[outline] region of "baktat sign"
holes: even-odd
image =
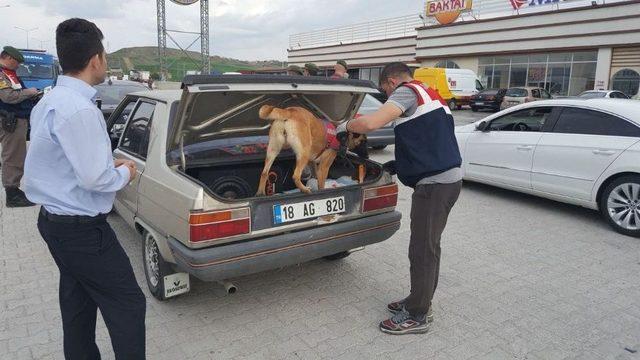
[[[427,1],[426,8],[426,12],[427,16],[433,17],[441,24],[449,24],[455,21],[459,17],[461,13],[469,11],[472,9],[472,0],[434,0],[430,1]]]
[[[199,0],[169,0],[172,1],[174,3],[181,5],[191,5],[197,2]]]

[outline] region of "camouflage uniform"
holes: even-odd
[[[0,136],[2,171],[2,184],[5,188],[7,192],[7,204],[9,207],[10,202],[10,198],[17,197],[24,198],[23,194],[19,189],[20,182],[23,176],[26,153],[26,140],[28,128],[28,120],[25,115],[26,110],[22,109],[22,111],[15,112],[11,111],[17,117],[14,129],[8,128],[1,117],[2,125],[0,128]],[[20,104],[28,101],[30,102],[34,95],[25,93],[22,86],[14,81],[5,73],[5,69],[0,66],[0,110],[10,111],[8,109],[12,107],[20,107]],[[3,112],[2,118],[7,118],[7,112]]]

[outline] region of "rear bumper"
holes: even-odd
[[[501,105],[501,102],[489,101],[476,100],[472,100],[469,105],[476,108],[494,108],[499,109]],[[482,105],[478,104],[482,102]]]
[[[176,261],[178,269],[205,281],[222,280],[296,264],[383,241],[392,236],[400,227],[401,213],[394,211],[345,222],[330,224],[296,232],[248,241],[223,245],[216,247],[201,249],[189,249],[177,240],[170,238],[168,243]]]

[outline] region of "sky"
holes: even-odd
[[[246,60],[286,60],[289,35],[314,30],[348,25],[420,12],[425,0],[314,0],[210,0],[210,54]],[[27,32],[14,28],[37,29],[29,33],[29,47],[43,48],[55,53],[55,29],[58,23],[68,18],[79,17],[95,22],[105,35],[105,46],[110,53],[125,47],[142,46],[157,46],[156,0],[0,0],[0,46],[9,45],[25,49],[27,42]],[[199,31],[199,4],[181,6],[166,0],[167,16],[167,29]],[[194,35],[170,34],[184,47],[195,39]],[[168,38],[168,46],[176,48]],[[194,49],[199,52],[199,41]]]

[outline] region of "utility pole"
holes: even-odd
[[[13,27],[15,28],[22,31],[26,32],[27,40],[27,44],[26,48],[29,49],[29,33],[38,29],[38,27],[33,28],[29,29],[26,29],[16,26]]]

